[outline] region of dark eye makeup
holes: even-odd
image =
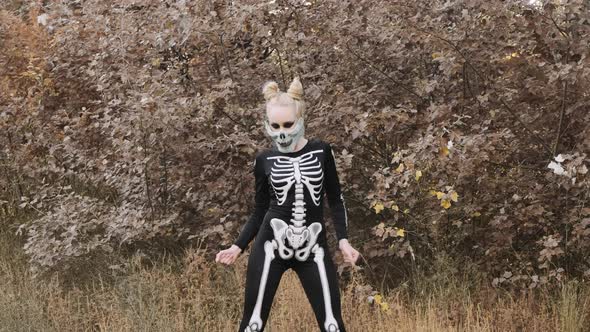
[[[292,126],[294,122],[288,121],[290,122],[286,122],[282,125],[286,128],[288,128],[292,127]],[[280,127],[280,125],[276,123],[271,123],[271,126],[275,129],[281,128]]]

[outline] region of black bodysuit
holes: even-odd
[[[314,311],[320,330],[332,332],[345,332],[341,311],[339,287],[335,268],[328,248],[323,213],[323,197],[326,192],[338,241],[347,237],[348,219],[331,145],[318,139],[310,139],[300,151],[288,153],[279,152],[276,148],[264,150],[257,155],[254,163],[255,187],[255,209],[234,244],[245,250],[252,239],[256,237],[248,263],[243,317],[239,328],[240,332],[263,331],[269,314],[273,299],[283,273],[289,268],[293,268],[300,280]]]

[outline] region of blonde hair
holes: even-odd
[[[272,104],[286,106],[293,106],[297,117],[299,118],[304,116],[306,106],[303,97],[303,88],[298,76],[296,76],[291,83],[287,91],[285,92],[280,91],[278,83],[274,81],[267,81],[263,86],[262,90],[267,105]]]

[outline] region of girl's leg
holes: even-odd
[[[304,262],[295,262],[293,268],[297,274],[305,291],[316,317],[319,327],[322,332],[346,332],[341,313],[341,307],[339,285],[335,268],[329,253],[326,249],[318,245],[318,249],[314,252],[315,257]]]
[[[282,275],[286,269],[286,266],[276,252],[271,239],[266,241],[256,241],[248,260],[245,291],[243,316],[239,328],[238,332],[260,332],[264,330],[273,300]]]

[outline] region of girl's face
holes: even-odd
[[[288,132],[292,129],[295,124],[297,120],[296,113],[292,106],[285,105],[267,105],[267,116],[269,124],[273,130],[277,131],[282,129]]]
[[[280,152],[292,152],[300,138],[304,136],[304,127],[303,118],[297,118],[295,110],[292,106],[286,105],[271,105],[267,105],[267,119],[265,122],[265,126],[267,133],[277,145]]]

